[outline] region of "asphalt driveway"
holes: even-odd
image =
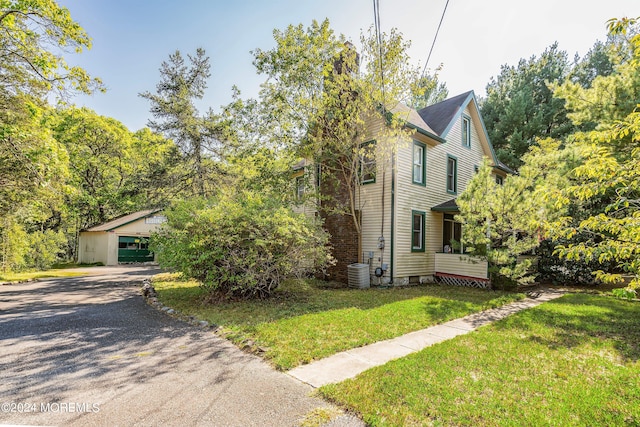
[[[93,269],[90,276],[0,286],[0,424],[59,425],[140,425],[283,426],[298,425],[305,415],[316,408],[329,406],[325,401],[310,396],[311,388],[282,373],[276,372],[258,358],[244,353],[209,331],[190,326],[146,305],[139,293],[140,281],[158,271],[151,267],[105,267]],[[334,425],[357,424],[356,420],[344,418]]]

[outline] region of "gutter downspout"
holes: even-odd
[[[391,176],[391,199],[390,203],[391,207],[390,220],[391,221],[390,228],[390,264],[389,268],[390,274],[390,280],[389,284],[393,286],[394,268],[395,259],[394,256],[395,232],[395,152],[392,152],[392,156],[391,161],[392,165]]]

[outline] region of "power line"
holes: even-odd
[[[378,48],[380,73],[381,79],[381,87],[383,98],[383,104],[385,100],[384,72],[383,57],[382,37],[381,28],[380,17],[379,0],[373,0],[374,12],[374,23],[377,41]]]
[[[438,34],[444,18],[449,2],[449,0],[447,0],[438,26],[435,34],[434,39],[432,44],[422,73],[421,78],[424,77],[427,67],[438,36]],[[374,0],[375,3],[376,0]]]

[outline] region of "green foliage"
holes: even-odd
[[[571,285],[593,285],[597,284],[593,272],[602,268],[602,264],[598,264],[597,260],[577,259],[568,260],[559,255],[558,248],[581,242],[589,239],[589,236],[583,235],[577,235],[570,239],[545,239],[536,250],[536,255],[539,256],[538,269],[539,277],[541,281],[548,281],[554,284]],[[607,265],[607,270],[611,267]]]
[[[211,76],[209,59],[203,49],[198,48],[195,55],[187,55],[187,62],[179,50],[169,55],[169,60],[162,63],[160,70],[160,81],[156,86],[156,93],[144,92],[139,95],[150,101],[152,114],[154,119],[149,121],[149,128],[174,141],[183,154],[186,163],[182,180],[187,183],[191,194],[202,196],[209,194],[213,191],[213,175],[216,170],[216,163],[223,155],[223,144],[229,135],[224,121],[210,109],[204,114],[200,114],[194,102],[203,98],[207,85],[207,79]]]
[[[283,280],[290,277],[300,277],[326,265],[330,260],[327,245],[328,237],[315,219],[295,214],[286,205],[274,199],[246,190],[227,196],[221,196],[215,199],[198,199],[178,203],[166,211],[168,221],[152,239],[154,249],[158,254],[161,265],[180,269],[186,276],[198,279],[214,298],[262,298],[270,296]]]
[[[623,288],[617,288],[619,289],[614,289],[611,291],[612,295],[618,298],[623,299],[631,300],[637,298],[637,292],[635,289]]]
[[[69,154],[70,182],[75,190],[67,196],[81,228],[92,226],[106,221],[123,214],[149,207],[162,206],[177,192],[174,168],[179,166],[179,162],[174,161],[178,155],[174,144],[146,129],[133,134],[121,123],[114,119],[101,116],[85,108],[69,108],[56,110],[52,125],[56,139],[63,144]]]
[[[22,224],[14,217],[5,217],[0,226],[0,267],[3,273],[27,270],[45,270],[64,258],[64,252],[67,242],[66,236],[60,231],[56,232],[52,230],[27,232]]]
[[[2,272],[16,271],[22,269],[25,264],[25,258],[29,250],[28,243],[28,236],[21,224],[11,217],[5,217],[0,228],[0,240],[1,246],[0,257]]]
[[[33,232],[29,234],[27,240],[28,248],[25,265],[27,269],[44,270],[49,269],[56,263],[65,260],[65,250],[67,242],[67,238],[62,231],[45,230]]]
[[[6,108],[0,108],[0,218],[11,213],[15,213],[29,204],[32,211],[43,210],[42,205],[51,205],[62,201],[64,193],[69,189],[65,186],[68,175],[68,155],[63,146],[53,138],[48,121],[48,109],[37,99],[25,95],[10,98],[6,101],[12,104]],[[33,206],[34,201],[41,204],[41,206]],[[2,103],[2,97],[0,93],[0,104]]]
[[[468,184],[464,192],[458,197],[457,202],[460,212],[457,219],[464,224],[462,243],[469,253],[488,260],[493,285],[497,287],[509,287],[515,283],[524,284],[534,280],[531,269],[532,263],[530,259],[517,259],[521,255],[528,254],[537,247],[547,231],[547,223],[556,219],[562,214],[557,205],[563,178],[562,171],[569,169],[569,151],[559,151],[558,143],[546,139],[524,157],[525,162],[518,175],[507,176],[502,185],[496,184],[490,164],[486,158],[479,171]]]
[[[594,131],[574,134],[571,143],[585,160],[571,172],[575,179],[574,184],[564,190],[564,201],[579,204],[597,201],[599,206],[577,221],[566,220],[554,227],[555,237],[569,239],[579,234],[589,236],[588,240],[558,247],[559,253],[568,260],[580,259],[593,260],[603,264],[615,262],[619,271],[595,271],[596,279],[606,282],[621,282],[621,273],[625,272],[634,276],[629,286],[633,288],[640,285],[640,105],[636,104],[640,96],[640,38],[638,33],[627,41],[632,55],[631,59],[618,65],[612,75],[597,78],[591,88],[584,89],[568,83],[557,89],[557,95],[567,98],[567,105],[573,109],[572,117],[577,120],[593,120],[598,123]],[[623,35],[637,20],[611,20],[610,31]],[[600,102],[603,90],[620,95],[609,101]]]
[[[448,96],[449,92],[444,82],[439,82],[437,72],[441,69],[437,69],[435,74],[433,76],[429,75],[421,76],[415,85],[413,89],[414,92],[410,106],[416,110],[418,110],[445,100]]]
[[[553,96],[553,91],[548,85],[558,82],[562,82],[568,75],[570,68],[566,52],[558,50],[557,42],[545,50],[540,57],[532,56],[529,60],[521,59],[516,67],[503,65],[499,76],[487,85],[487,97],[482,102],[481,111],[486,127],[499,159],[516,170],[522,165],[522,157],[531,146],[535,145],[538,138],[560,138],[567,135],[575,128],[567,117],[563,100]]]
[[[361,223],[359,195],[362,179],[361,158],[366,157],[373,158],[379,171],[389,167],[391,157],[397,148],[397,142],[405,133],[401,114],[388,117],[387,126],[382,127],[374,145],[363,145],[373,139],[369,132],[372,120],[385,120],[383,113],[394,111],[400,100],[410,100],[415,85],[419,83],[419,71],[410,65],[407,53],[408,44],[399,32],[393,30],[388,34],[381,34],[379,40],[372,30],[362,36],[358,48],[335,35],[326,19],[320,23],[315,21],[307,28],[300,25],[274,31],[275,48],[265,51],[258,49],[254,53],[254,63],[259,73],[268,77],[260,92],[260,118],[272,147],[286,147],[321,168],[322,178],[321,199],[322,215],[338,214],[351,216],[356,232],[360,235]],[[422,79],[423,94],[427,80]]]
[[[0,0],[0,93],[6,93],[14,96],[25,93],[40,97],[53,88],[63,92],[69,90],[90,93],[97,89],[102,89],[101,80],[90,77],[82,68],[69,66],[61,53],[67,51],[81,52],[91,47],[91,39],[80,25],[72,19],[68,10],[60,6],[53,0]]]

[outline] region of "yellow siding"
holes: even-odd
[[[398,151],[398,159],[397,177],[395,186],[396,190],[396,221],[395,234],[396,240],[394,250],[395,258],[394,277],[404,277],[426,275],[429,270],[429,251],[428,247],[433,227],[433,216],[430,209],[433,205],[430,200],[429,194],[431,190],[432,183],[430,177],[432,146],[426,145],[426,186],[413,183],[412,169],[413,159],[413,141],[408,141]],[[412,244],[412,215],[413,211],[425,212],[425,252],[412,252],[411,248]]]
[[[99,262],[108,265],[108,241],[109,235],[105,232],[81,232],[79,237],[78,254],[78,262],[83,263],[90,264]]]
[[[461,276],[487,279],[488,275],[487,262],[476,258],[458,254],[453,254],[435,253],[435,271],[439,273],[443,273]]]
[[[369,125],[370,136],[364,140],[376,140],[377,157],[376,182],[359,186],[356,202],[357,209],[361,211],[362,219],[362,240],[363,262],[368,263],[368,253],[373,251],[373,258],[370,262],[370,271],[372,275],[376,267],[380,267],[382,263],[391,264],[390,256],[391,240],[391,184],[392,170],[391,155],[393,143],[381,139],[375,135],[380,135],[380,130],[384,124],[382,119],[371,121]],[[382,235],[386,241],[383,249],[378,249],[379,239]]]
[[[296,213],[305,215],[308,217],[316,217],[318,210],[317,201],[315,197],[312,196],[316,189],[315,187],[316,179],[315,165],[312,160],[305,159],[305,168],[302,169],[293,174],[293,182],[294,188],[291,190],[296,192],[295,183],[296,178],[305,175],[307,176],[305,188],[305,194],[306,200],[301,204],[297,204],[292,207],[292,210]]]
[[[147,224],[144,218],[138,220],[122,226],[114,230],[118,235],[135,236],[140,235],[145,236],[149,236],[150,232],[155,231],[161,224]]]
[[[398,151],[398,161],[396,187],[396,235],[394,276],[399,278],[413,276],[432,276],[435,271],[435,252],[442,252],[442,228],[443,214],[430,211],[432,207],[455,198],[465,190],[467,182],[475,175],[475,167],[481,165],[484,156],[489,156],[488,147],[481,138],[482,127],[472,113],[471,109],[467,108],[464,113],[471,118],[471,147],[465,147],[462,142],[460,115],[446,136],[446,142],[433,146],[427,144],[426,157],[426,187],[412,183],[413,143],[408,143]],[[426,235],[425,252],[411,252],[411,216],[413,210],[426,212],[425,225]],[[449,194],[446,189],[447,155],[454,156],[457,160],[457,194]]]

